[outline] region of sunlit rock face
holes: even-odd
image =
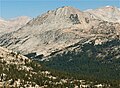
[[[116,7],[112,6],[108,6],[100,8],[93,10],[89,10],[85,12],[88,12],[94,15],[95,17],[100,19],[103,20],[111,22],[120,22],[120,9]]]
[[[101,39],[102,43],[107,42],[107,41],[115,38],[119,38],[120,30],[120,25],[119,21],[120,13],[119,9],[116,7],[104,7],[97,9],[93,10],[81,11],[75,8],[67,6],[63,6],[65,7],[58,8],[54,10],[49,11],[29,21],[25,26],[20,28],[14,32],[10,33],[8,33],[0,37],[0,45],[16,51],[20,51],[21,53],[26,54],[30,53],[35,52],[39,55],[43,54],[45,56],[49,55],[54,52],[65,49],[65,48],[70,46],[78,42],[84,43],[92,40],[95,41],[98,39]]]
[[[30,21],[31,18],[26,16],[22,16],[20,17],[14,18],[7,20],[0,18],[0,35],[4,35],[3,34],[11,32],[16,30],[22,27],[29,21]]]

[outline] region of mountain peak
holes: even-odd
[[[10,21],[15,20],[30,20],[31,18],[27,16],[18,16],[20,17],[11,18]]]
[[[70,13],[74,12],[72,13],[80,12],[80,10],[70,6],[62,6],[64,7],[56,8],[58,9],[54,11],[58,11],[59,13],[59,11],[64,13],[68,13],[72,12]]]
[[[101,10],[105,10],[106,12],[106,9],[108,13],[108,9],[110,11],[118,10],[119,9],[115,6],[108,6],[110,5],[103,7],[97,9]]]
[[[63,26],[66,26],[64,25],[69,26],[72,24],[73,24],[73,23],[70,18],[73,17],[72,19],[75,20],[73,19],[77,19],[78,21],[78,17],[82,12],[81,11],[73,7],[69,6],[64,6],[59,8],[58,8],[54,10],[50,10],[40,16],[39,16],[36,18],[32,20],[27,24],[32,25],[41,25],[42,24],[47,25],[53,23],[51,24],[56,24],[54,25],[50,25],[54,27],[56,26],[56,27],[55,30],[59,24],[60,26],[58,27],[63,28]],[[47,29],[49,29],[48,27]]]
[[[71,6],[63,6],[60,8],[74,8]]]
[[[21,16],[19,17],[18,17],[6,20],[7,19],[1,18],[0,19],[0,35],[6,33],[8,33],[16,30],[22,27],[29,21],[30,21],[31,18],[26,16]],[[3,32],[4,32],[5,33],[3,33]]]
[[[60,8],[72,10],[74,9],[75,10],[79,10],[77,8],[70,6],[62,6],[64,7],[60,7]]]
[[[113,9],[119,9],[115,6],[107,6],[104,8]]]
[[[119,20],[120,18],[120,12],[119,8],[118,8],[114,6],[107,6],[99,8],[92,10],[87,10],[87,12],[91,13],[91,14],[99,19],[106,20],[104,21],[116,22],[120,22]]]
[[[77,9],[71,6],[63,6],[56,9],[62,8],[63,9],[68,9],[72,8]]]
[[[88,11],[89,12],[82,12],[77,9],[73,7],[68,6],[64,6],[54,10],[48,11],[48,12],[41,15],[30,21],[23,27],[18,30],[14,33],[12,33],[9,35],[5,35],[0,38],[2,40],[0,44],[8,46],[11,49],[19,50],[20,52],[25,54],[30,53],[34,51],[39,54],[39,53],[44,55],[46,56],[58,50],[60,50],[79,41],[80,41],[81,38],[93,36],[99,34],[111,34],[115,33],[115,30],[119,30],[116,25],[118,24],[110,23],[108,22],[118,22],[118,21],[120,18],[119,12],[117,11],[113,12],[108,10],[103,10],[102,8]],[[35,41],[37,42],[32,42]],[[6,43],[7,41],[7,45]]]
[[[114,6],[112,6],[107,5],[107,6],[104,7],[108,8],[114,8]]]

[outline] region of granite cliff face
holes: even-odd
[[[28,22],[24,27],[20,28],[14,32],[8,33],[0,37],[0,45],[16,51],[20,51],[21,53],[26,54],[33,52],[36,52],[39,56],[39,54],[43,54],[45,56],[49,55],[54,52],[64,49],[64,48],[74,44],[81,41],[88,42],[91,40],[95,40],[95,44],[101,44],[107,41],[115,38],[119,38],[120,32],[120,23],[118,22],[120,15],[120,11],[115,7],[105,7],[98,9],[90,11],[85,11],[83,12],[75,8],[67,6],[64,7],[58,8],[56,9],[43,14],[42,15],[35,18]],[[113,10],[114,12],[114,13],[112,12]],[[100,10],[101,12],[98,11]],[[98,14],[96,13],[99,12]],[[102,15],[104,14],[105,16]],[[110,20],[108,19],[111,18]],[[110,22],[113,21],[115,22]],[[106,11],[107,9],[107,13]],[[115,19],[116,17],[116,21]]]

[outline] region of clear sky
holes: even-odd
[[[111,6],[115,6],[120,8],[120,0],[0,0],[0,17],[7,19],[8,19],[20,16],[26,16],[35,17],[49,10],[52,10],[59,7],[66,6],[72,6],[77,8],[81,10],[92,9],[93,9],[109,5]]]

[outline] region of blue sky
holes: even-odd
[[[111,6],[115,6],[120,8],[120,0],[0,0],[0,17],[7,19],[8,19],[20,16],[26,16],[35,17],[49,10],[52,10],[59,7],[66,6],[72,6],[77,8],[81,10],[92,9],[93,9],[109,5]]]

